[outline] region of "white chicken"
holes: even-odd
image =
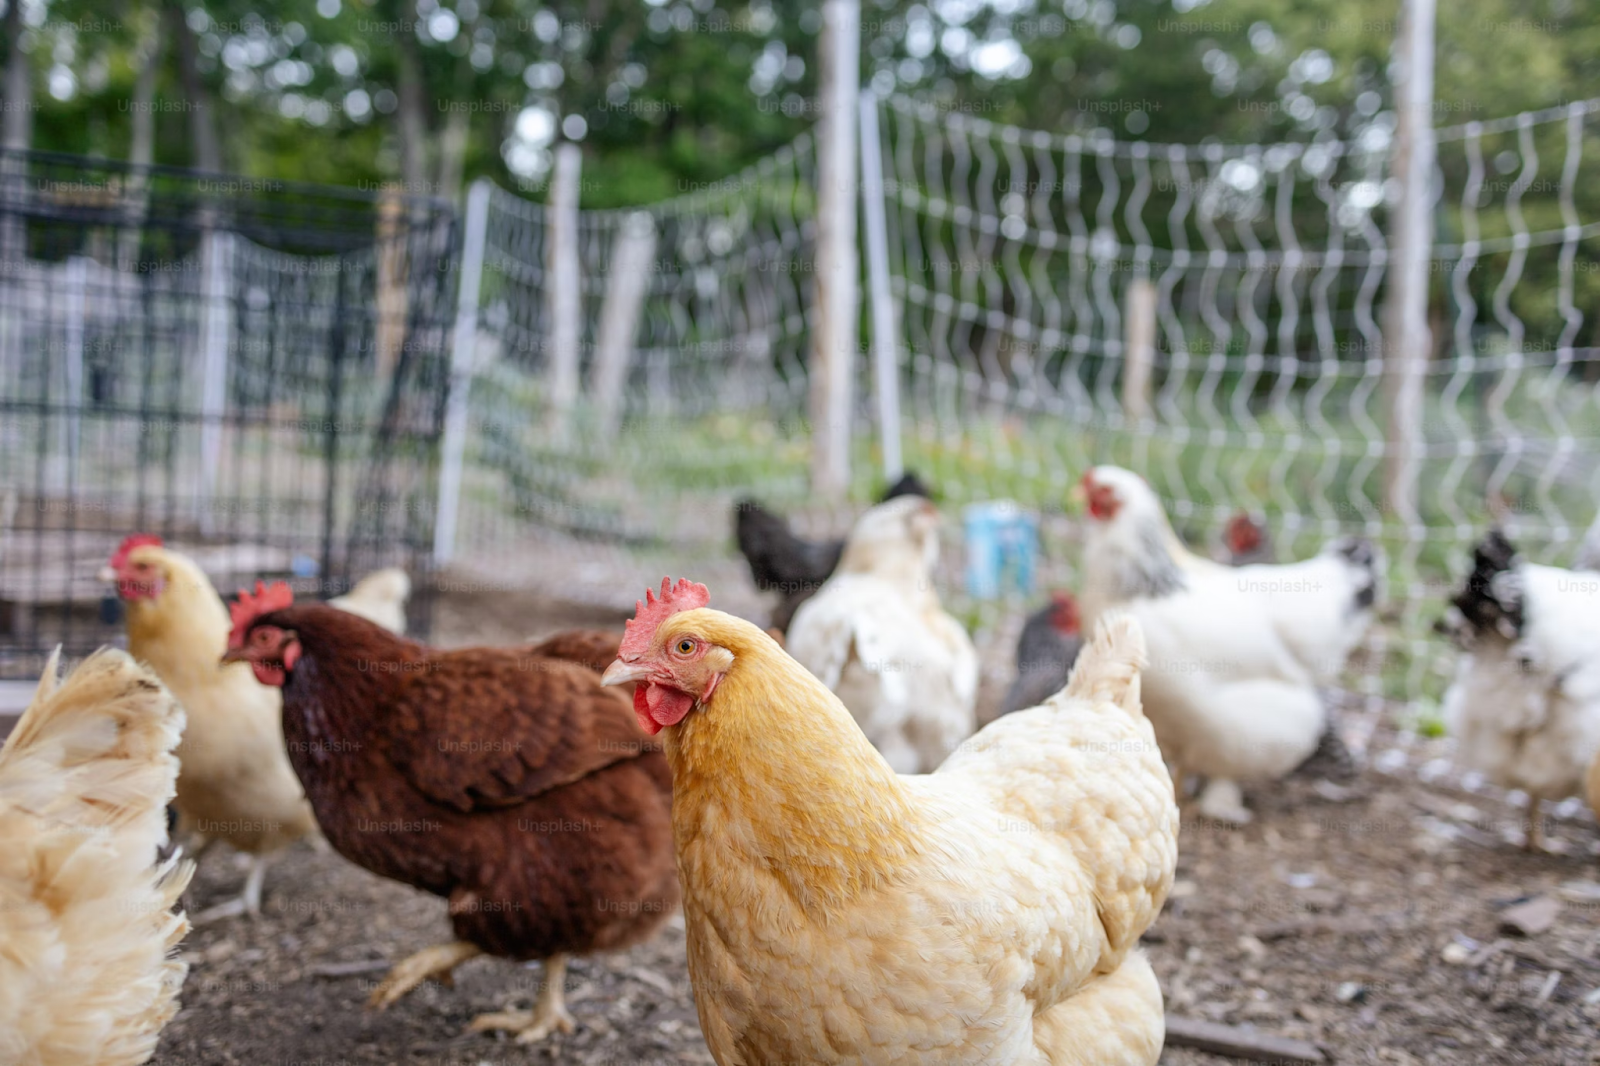
[[[1296,768],[1316,749],[1328,717],[1319,689],[1334,679],[1371,624],[1381,562],[1372,544],[1355,538],[1337,538],[1310,560],[1287,565],[1223,566],[1192,554],[1179,543],[1154,492],[1137,474],[1113,466],[1098,466],[1083,477],[1089,515],[1082,606],[1086,626],[1112,608],[1126,609],[1143,626],[1151,660],[1144,674],[1144,704],[1165,755],[1179,775],[1195,773],[1208,779],[1198,802],[1202,815],[1231,823],[1249,822],[1239,781],[1280,778]]]
[[[937,509],[925,498],[905,495],[867,510],[851,532],[835,574],[796,612],[785,638],[788,652],[839,696],[869,739],[898,773],[934,771],[976,728],[977,651],[960,623],[942,610],[932,579],[939,552]]]
[[[1501,787],[1525,790],[1529,797],[1529,826],[1524,845],[1531,850],[1541,846],[1541,802],[1584,794],[1586,774],[1600,750],[1600,572],[1568,570],[1525,562],[1501,533],[1492,530],[1474,549],[1474,567],[1442,626],[1464,651],[1444,701],[1446,723],[1457,740],[1457,762],[1484,773]]]

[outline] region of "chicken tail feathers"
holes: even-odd
[[[179,763],[173,753],[185,724],[182,707],[150,672],[122,651],[101,650],[60,681],[53,655],[37,694],[0,753],[0,937],[0,985],[18,994],[0,997],[0,1028],[27,1061],[49,1063],[143,1063],[152,1056],[162,1027],[175,1013],[187,965],[173,954],[189,923],[176,906],[194,868],[177,854],[158,857],[167,837],[166,804],[173,794]]]
[[[1140,672],[1147,663],[1146,645],[1141,627],[1133,617],[1119,612],[1105,614],[1097,624],[1092,638],[1079,655],[1064,692],[1068,699],[1114,703],[1135,718],[1143,718],[1140,694]]]

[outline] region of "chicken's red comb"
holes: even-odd
[[[130,554],[134,549],[145,546],[163,547],[163,540],[159,535],[136,533],[125,538],[111,558],[109,565],[114,570],[120,570],[126,563]]]
[[[243,589],[239,591],[237,601],[230,605],[230,614],[233,624],[229,640],[229,648],[238,648],[243,646],[245,635],[251,624],[262,615],[291,606],[294,602],[292,590],[285,582],[279,581],[269,586],[258,580],[255,595]]]
[[[636,618],[625,622],[625,636],[619,648],[619,658],[633,658],[647,651],[656,628],[667,618],[678,612],[706,607],[709,602],[709,589],[704,585],[681,578],[674,587],[671,577],[664,577],[658,599],[653,590],[647,590],[645,601],[636,601]]]

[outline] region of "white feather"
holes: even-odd
[[[931,772],[976,729],[977,652],[961,624],[942,610],[933,587],[932,572],[938,554],[937,515],[924,499],[904,496],[871,509],[853,531],[836,574],[798,610],[785,637],[788,652],[838,695],[871,741],[899,773]]]

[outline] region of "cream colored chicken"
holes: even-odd
[[[854,527],[833,576],[795,614],[786,635],[785,649],[840,697],[868,738],[898,773],[932,771],[976,729],[977,653],[962,625],[942,609],[933,580],[939,554],[938,513],[928,499],[904,495],[867,510]]]
[[[673,820],[693,982],[702,1029],[719,1066],[769,1066],[774,1063],[949,1066],[990,1063],[1024,1066],[1149,1066],[1159,1059],[1164,1029],[1161,991],[1137,941],[1159,913],[1174,875],[1178,819],[1171,783],[1138,702],[1142,639],[1132,621],[1110,621],[1083,652],[1068,686],[1044,705],[1000,718],[973,737],[931,775],[896,776],[837,698],[754,625],[710,609],[705,587],[683,582],[642,606],[605,680],[637,684],[634,708],[647,732],[662,732],[674,786]]]
[[[175,1013],[187,966],[172,956],[189,923],[174,907],[189,880],[193,866],[175,856],[158,862],[158,848],[166,842],[166,801],[172,796],[178,767],[172,753],[183,727],[183,711],[153,676],[120,651],[104,650],[84,661],[64,682],[56,679],[58,655],[51,658],[33,701],[0,753],[0,1062],[10,1066],[133,1066],[150,1060],[162,1028]]]
[[[314,817],[289,762],[282,735],[280,690],[258,683],[245,663],[222,663],[232,625],[229,612],[207,576],[191,559],[162,547],[159,538],[137,534],[126,539],[109,564],[125,608],[129,653],[152,667],[185,708],[189,720],[178,753],[182,765],[174,805],[179,815],[179,832],[227,843],[253,857],[242,896],[194,916],[197,923],[259,911],[268,855],[315,831]]]
[[[406,608],[411,590],[410,578],[402,568],[390,567],[369,573],[357,582],[347,594],[329,600],[330,605],[373,622],[399,635],[404,635],[406,628]]]

